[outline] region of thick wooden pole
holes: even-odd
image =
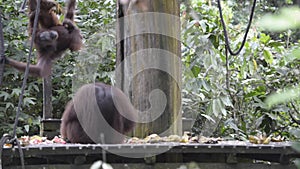
[[[139,110],[139,122],[134,133],[135,136],[142,137],[155,133],[161,135],[182,134],[181,109],[181,67],[180,36],[179,4],[177,0],[138,0],[135,2],[131,0],[129,4],[119,5],[118,31],[117,48],[117,84],[130,98],[136,109]],[[123,19],[120,12],[122,9]]]

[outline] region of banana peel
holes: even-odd
[[[258,136],[253,135],[249,135],[248,139],[250,143],[257,144],[269,144],[271,142],[281,142],[285,140],[285,138],[280,136],[274,137],[271,135],[267,137],[263,135],[256,135]]]

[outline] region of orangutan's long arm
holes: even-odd
[[[40,59],[36,65],[29,64],[29,74],[33,76],[37,76],[46,77],[51,74],[52,61],[49,59]],[[7,58],[7,59],[6,63],[11,66],[20,71],[25,72],[27,63],[23,62],[20,62],[13,59]]]

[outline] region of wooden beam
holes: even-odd
[[[231,164],[221,163],[157,163],[152,165],[140,163],[134,164],[118,164],[112,163],[111,166],[115,169],[133,168],[134,169],[145,169],[149,168],[154,169],[161,169],[170,168],[174,169],[186,166],[189,168],[193,168],[210,169],[284,169],[282,168],[289,169],[296,169],[298,168],[294,165],[290,165],[270,164],[248,163]],[[46,165],[26,165],[26,169],[39,169],[43,168],[60,169],[70,169],[68,168],[77,169],[90,169],[90,168],[92,164],[77,165],[73,165],[61,164],[63,165],[55,164],[48,164]],[[7,169],[21,169],[21,167],[19,166],[14,166],[10,167],[4,167]]]

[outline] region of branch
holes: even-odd
[[[292,119],[293,122],[298,124],[299,126],[300,124],[300,120],[296,119],[292,114],[290,110],[289,113],[289,114]],[[293,102],[291,102],[292,107],[295,113],[296,112],[298,114],[300,114]]]

